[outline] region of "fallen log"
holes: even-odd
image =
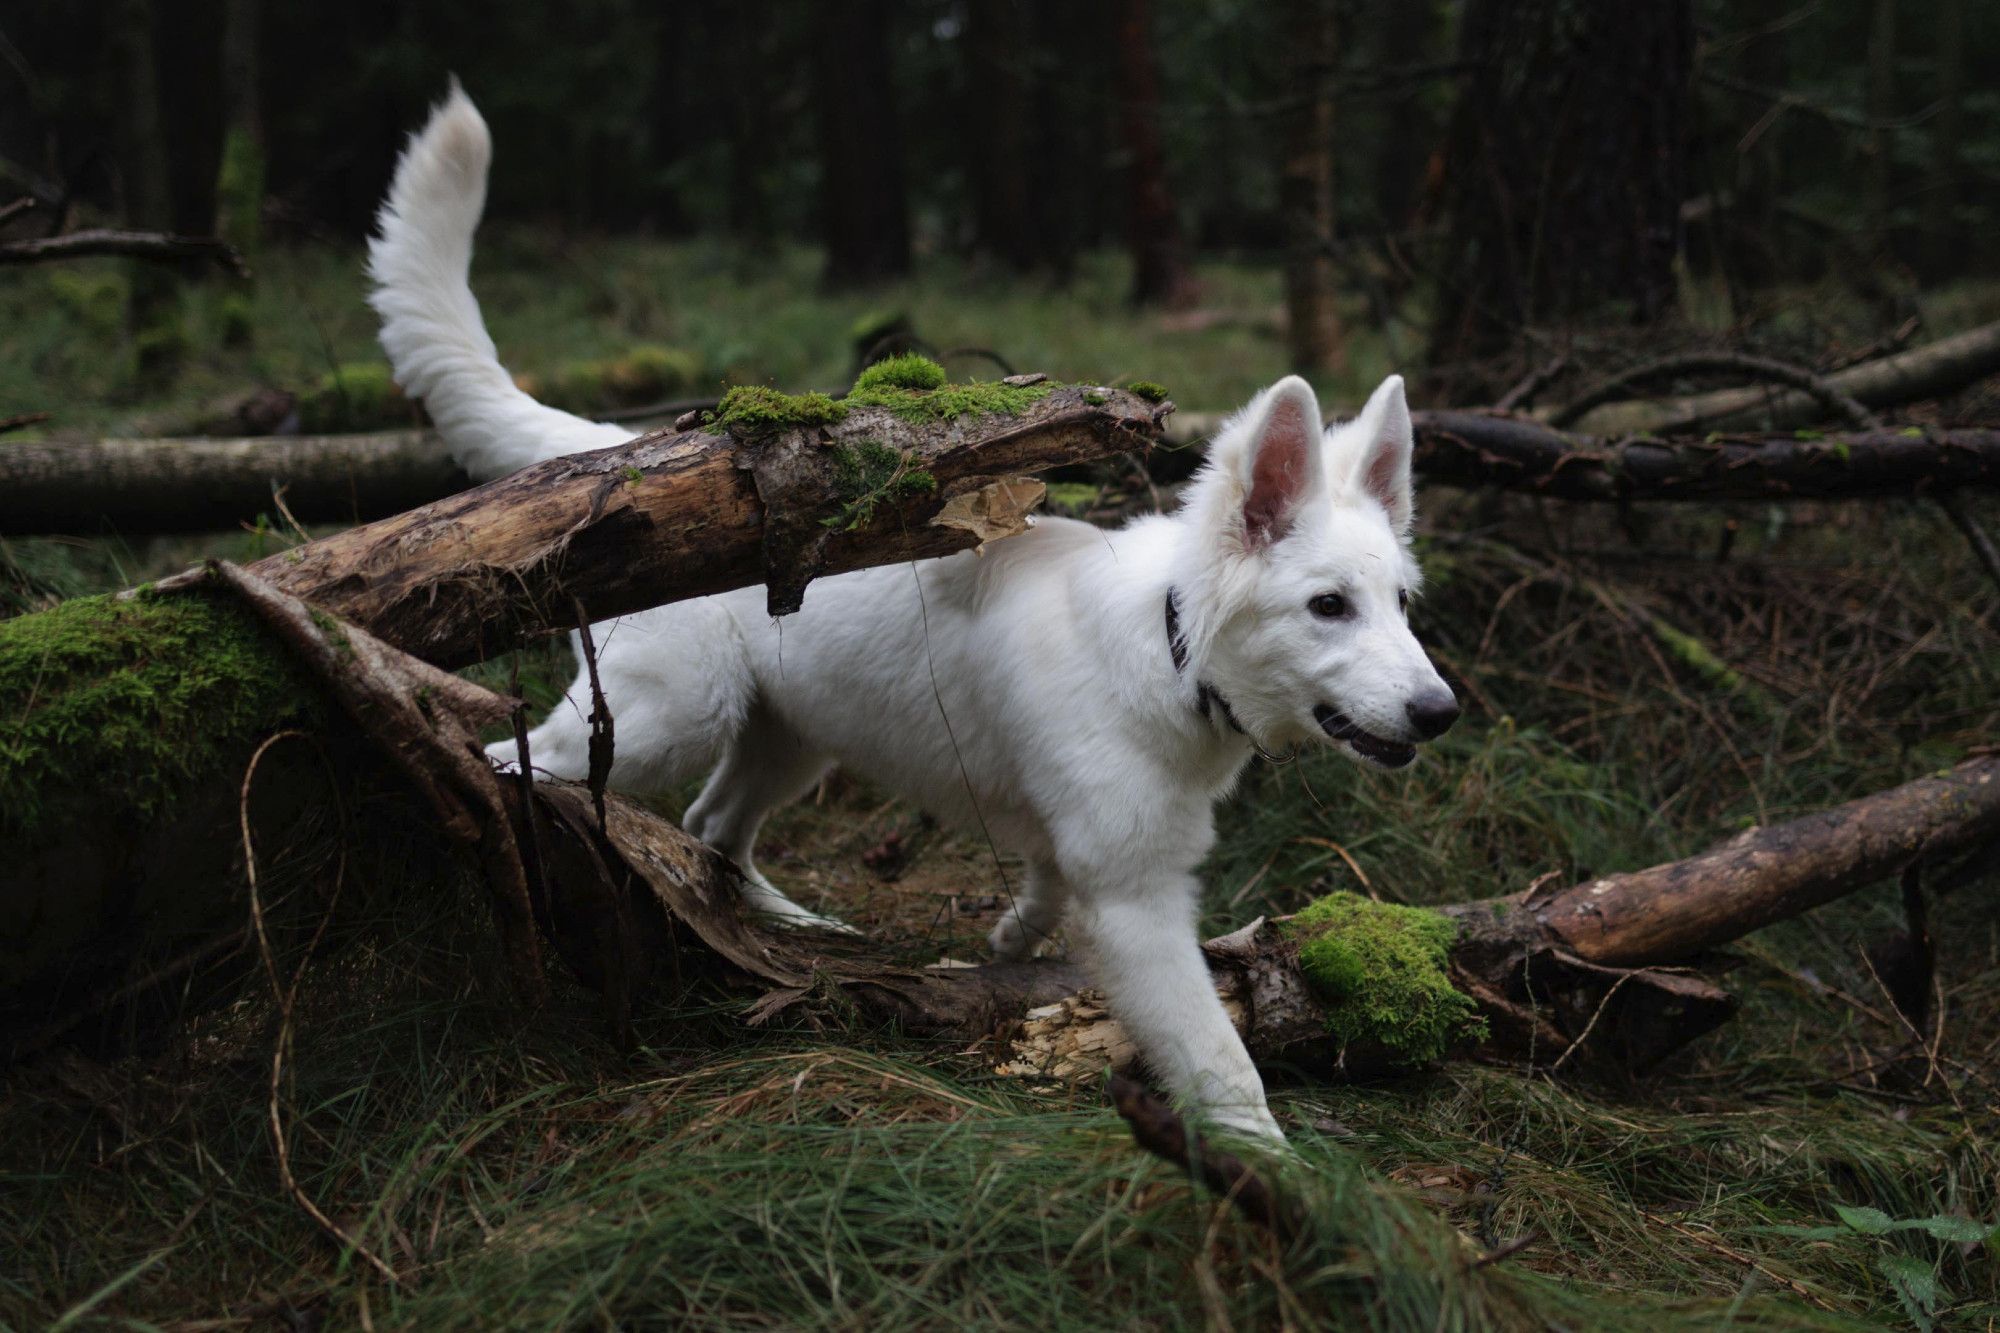
[[[1414,413],[1417,473],[1429,481],[1456,486],[1495,486],[1581,501],[1873,499],[1934,493],[1961,487],[2000,488],[2000,430],[1981,428],[1852,431],[1802,437],[1796,433],[1721,435],[1704,438],[1600,437],[1559,430],[1529,419],[1457,410]],[[0,445],[0,536],[115,531],[126,534],[209,531],[230,528],[271,509],[274,489],[301,522],[345,522],[386,516],[460,489],[467,483],[432,432],[298,438],[112,440],[90,443],[35,442]],[[1221,413],[1178,414],[1165,438],[1184,445],[1205,438],[1221,425]],[[1191,473],[1201,457],[1192,449],[1155,455],[1156,480],[1177,480]]]
[[[410,430],[362,435],[214,438],[110,439],[88,442],[34,441],[0,444],[0,534],[64,533],[75,534],[227,531],[262,514],[276,515],[280,505],[300,523],[357,523],[398,514],[472,485],[431,431]]]
[[[1826,408],[1813,393],[1798,389],[1776,391],[1759,385],[1670,398],[1607,403],[1593,408],[1573,423],[1579,430],[1610,435],[1649,433],[1697,433],[1712,430],[1781,430],[1826,420]],[[1875,410],[1950,394],[2000,370],[2000,323],[1991,323],[1920,347],[1856,365],[1822,377],[1827,386]]]
[[[1935,494],[1966,487],[2000,488],[2000,429],[1874,429],[1802,437],[1792,434],[1658,438],[1639,436],[1614,441],[1572,434],[1524,419],[1465,412],[1416,413],[1416,468],[1426,479],[1461,486],[1492,485],[1575,501],[1743,501],[1866,499]]]
[[[856,405],[834,415],[831,401],[817,395],[819,423],[794,424],[779,416],[768,430],[746,428],[742,438],[703,428],[652,433],[611,449],[553,459],[428,506],[315,541],[263,561],[252,571],[285,591],[437,665],[459,666],[574,625],[579,604],[594,620],[762,582],[774,616],[797,609],[811,578],[870,565],[952,553],[1022,529],[1041,492],[1017,474],[1142,446],[1154,438],[1173,406],[1114,390],[1052,386],[1003,415],[972,414],[929,420],[900,407]],[[801,402],[770,395],[774,413],[798,411]]]
[[[1693,858],[1640,871],[1426,911],[1353,899],[1343,904],[1338,932],[1316,937],[1308,916],[1257,922],[1204,945],[1219,994],[1259,1063],[1331,1074],[1336,1067],[1377,1068],[1432,1056],[1485,1054],[1561,1067],[1575,1063],[1645,1068],[1731,1017],[1735,998],[1691,968],[1715,947],[1920,864],[1971,851],[2000,838],[2000,756],[1984,754],[1949,770],[1809,816],[1745,833]],[[641,924],[622,938],[689,943],[762,995],[745,1013],[753,1024],[797,1008],[823,1018],[844,1008],[912,1034],[990,1045],[1003,1073],[1070,1080],[1136,1064],[1137,1052],[1076,963],[1061,960],[925,967],[853,938],[762,929],[736,912],[735,869],[661,818],[612,795],[605,825],[595,824],[588,794],[571,785],[542,783],[536,798],[559,813],[551,844],[567,838],[590,844],[575,861],[607,865],[631,887],[630,920]],[[1421,996],[1436,1009],[1427,1037],[1447,1038],[1418,1052],[1407,1039],[1413,1016],[1381,1017],[1382,996]],[[643,982],[688,965],[655,948],[621,964]],[[1436,934],[1437,952],[1429,961],[1402,947],[1411,931]],[[1487,1039],[1474,1042],[1460,1016],[1477,1012]],[[1334,941],[1333,966],[1314,956],[1313,939]],[[578,930],[560,952],[576,966]]]

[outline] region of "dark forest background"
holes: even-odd
[[[365,233],[400,143],[455,72],[487,113],[499,145],[489,215],[564,232],[723,237],[749,254],[800,241],[822,247],[826,283],[865,286],[943,253],[1061,287],[1087,252],[1129,250],[1133,300],[1174,305],[1199,300],[1189,258],[1218,255],[1287,266],[1288,358],[1304,370],[1338,361],[1342,337],[1331,291],[1363,300],[1369,320],[1411,322],[1440,375],[1517,350],[1518,332],[1586,319],[1615,326],[1667,316],[1687,274],[1715,281],[1739,319],[1765,290],[1835,277],[1888,325],[1918,286],[1993,270],[2000,172],[2000,9],[1954,0],[1918,5],[1891,0],[1729,0],[1188,3],[1169,0],[870,0],[821,5],[587,0],[561,7],[444,0],[282,6],[253,0],[30,0],[0,25],[0,176],[42,204],[8,235],[52,233],[91,213],[184,233],[353,242]]]

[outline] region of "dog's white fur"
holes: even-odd
[[[684,824],[743,868],[758,909],[816,923],[754,869],[752,845],[767,811],[806,792],[834,762],[955,822],[977,826],[1025,861],[1026,873],[990,943],[999,958],[1026,956],[1066,913],[1123,1022],[1169,1088],[1224,1127],[1279,1138],[1258,1074],[1216,996],[1197,942],[1198,866],[1213,842],[1212,804],[1230,790],[1253,752],[1330,739],[1313,710],[1331,706],[1373,735],[1397,743],[1419,740],[1411,703],[1451,698],[1406,624],[1401,601],[1419,580],[1407,543],[1411,520],[1410,423],[1400,378],[1387,379],[1354,421],[1324,431],[1312,388],[1294,376],[1267,388],[1219,433],[1180,510],[1110,531],[1053,519],[987,550],[816,581],[801,612],[778,623],[765,614],[761,588],[677,603],[595,627],[603,689],[618,725],[613,785],[656,791],[713,770]],[[473,233],[482,208],[491,141],[479,113],[456,86],[401,158],[370,255],[383,341],[403,388],[423,400],[461,466],[481,480],[560,454],[618,444],[631,433],[536,404],[503,371],[467,283]],[[582,678],[530,739],[535,767],[572,779],[587,773],[588,685]],[[1186,652],[1177,670],[1164,626],[1172,588]],[[1340,617],[1308,605],[1327,592],[1346,598]],[[1228,704],[1199,708],[1204,682]]]

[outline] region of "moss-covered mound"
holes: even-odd
[[[965,415],[1014,415],[1046,396],[1057,386],[1049,381],[1023,386],[981,382],[951,385],[940,365],[917,354],[890,357],[863,370],[844,401],[847,406],[875,406],[887,409],[906,422],[919,423],[953,419]]]
[[[131,830],[116,821],[159,813],[187,781],[207,775],[225,757],[238,756],[258,735],[319,714],[319,693],[250,612],[217,596],[184,594],[76,598],[44,612],[0,621],[0,846],[31,842],[77,815],[96,814],[108,836],[124,836]]]
[[[742,438],[752,438],[788,430],[836,423],[846,417],[846,406],[819,392],[791,395],[763,385],[741,385],[728,390],[708,418],[709,423]]]
[[[1418,1064],[1437,1059],[1460,1041],[1485,1035],[1472,1000],[1452,986],[1446,970],[1447,954],[1458,933],[1454,922],[1440,913],[1426,909],[1379,902],[1339,891],[1320,898],[1289,920],[1285,930],[1298,944],[1301,969],[1327,1007],[1329,1030],[1344,1043],[1378,1046],[1400,1063]]]

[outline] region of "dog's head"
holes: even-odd
[[[1459,715],[1456,700],[1409,629],[1406,613],[1421,576],[1408,544],[1413,515],[1411,423],[1401,378],[1392,376],[1378,388],[1355,419],[1324,429],[1314,390],[1302,379],[1290,376],[1263,392],[1216,436],[1206,468],[1191,489],[1188,512],[1197,529],[1177,573],[1190,660],[1228,701],[1240,726],[1268,750],[1317,738],[1378,766],[1396,768],[1412,762],[1417,744],[1440,735]]]

